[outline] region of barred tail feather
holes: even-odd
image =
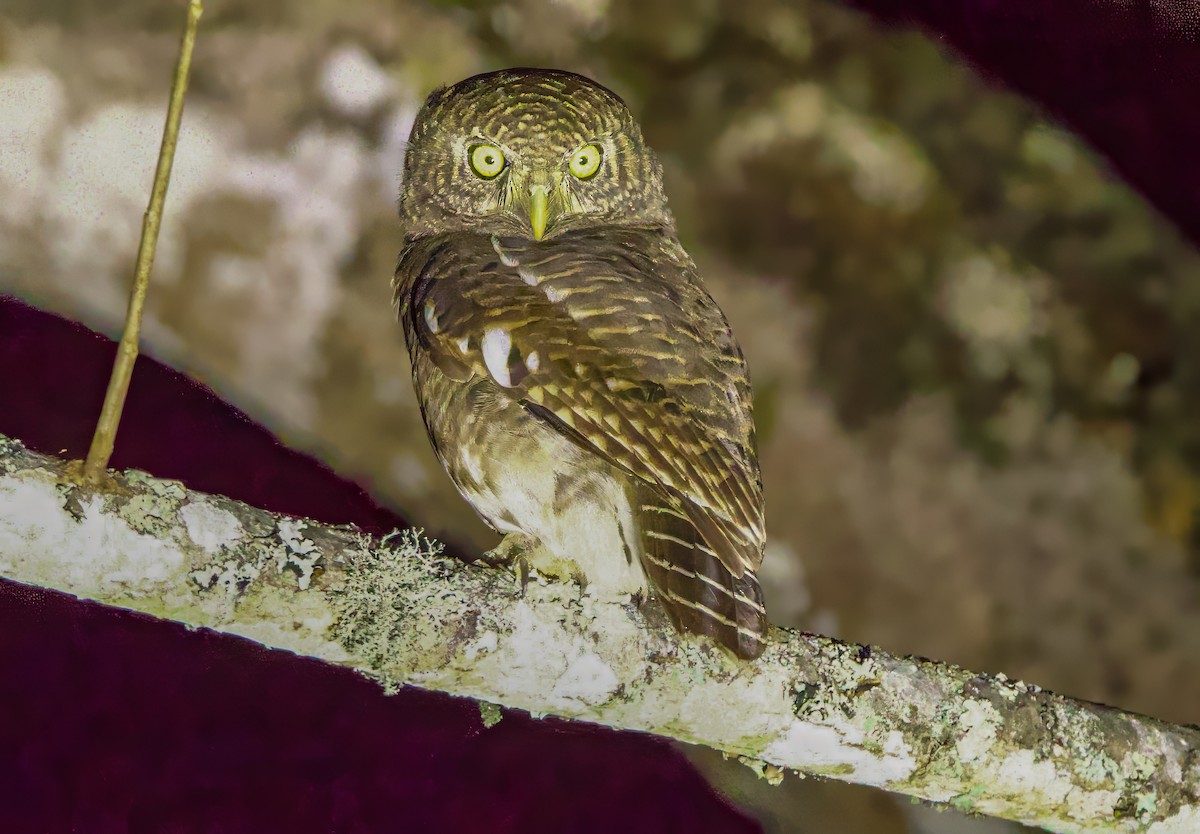
[[[676,630],[708,635],[740,657],[750,660],[763,652],[768,624],[760,586],[754,573],[748,569],[738,578],[720,560],[685,513],[647,490],[639,498],[638,516],[644,568]]]

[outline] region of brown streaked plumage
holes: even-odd
[[[710,635],[742,657],[757,657],[764,645],[767,622],[756,574],[765,541],[761,482],[755,449],[747,370],[727,322],[677,240],[662,188],[660,168],[627,108],[614,94],[581,76],[548,70],[508,70],[472,78],[433,94],[417,117],[407,153],[400,211],[409,229],[396,276],[396,292],[422,412],[435,450],[464,497],[542,571],[578,578],[600,591],[639,592],[648,581],[678,629]]]

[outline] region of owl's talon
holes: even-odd
[[[508,533],[496,547],[482,554],[478,560],[492,567],[512,567],[515,562],[519,560],[532,544],[526,537],[513,533]]]
[[[531,575],[531,565],[523,553],[514,560],[513,568],[519,582],[521,596],[524,597]]]
[[[579,588],[579,597],[581,600],[588,594],[588,577],[581,571],[577,570],[572,572],[572,578]]]
[[[511,533],[503,538],[499,545],[481,556],[478,560],[494,568],[511,570],[520,586],[522,597],[530,580],[532,568],[526,554],[534,544],[526,537]]]

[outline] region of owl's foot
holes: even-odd
[[[532,538],[515,533],[508,533],[502,540],[499,545],[481,556],[479,560],[492,567],[510,569],[519,582],[522,596],[530,579],[531,567],[528,554],[538,544]]]

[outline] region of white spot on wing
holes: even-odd
[[[425,302],[423,311],[424,315],[424,320],[430,332],[435,334],[439,332],[440,324],[436,308],[432,299],[429,299]]]
[[[501,327],[492,327],[485,332],[481,345],[484,361],[489,372],[495,381],[503,387],[511,387],[512,384],[508,364],[508,359],[511,349],[511,339],[509,333]]]
[[[463,336],[456,340],[456,343],[461,353],[465,354],[469,351],[469,336]]]
[[[558,303],[562,301],[565,296],[563,293],[549,286],[544,288],[544,292],[549,301],[553,303]]]
[[[525,366],[529,372],[534,372],[538,370],[540,366],[540,358],[538,352],[535,350],[530,352],[525,358]]]
[[[537,275],[526,267],[518,267],[518,274],[525,283],[531,286],[536,286],[538,283],[538,279]]]

